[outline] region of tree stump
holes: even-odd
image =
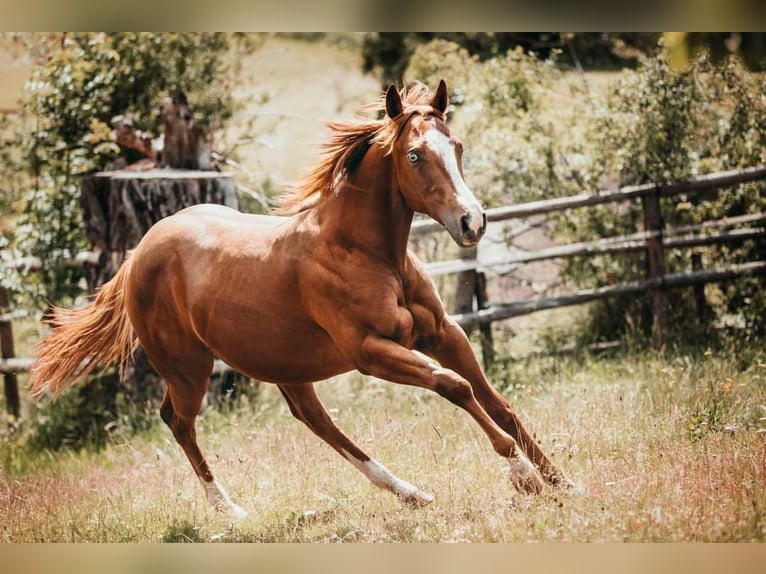
[[[87,267],[86,274],[88,291],[92,294],[102,285],[112,278],[125,258],[127,252],[135,247],[146,232],[158,221],[187,207],[202,203],[214,203],[239,208],[235,193],[233,177],[229,174],[213,171],[156,169],[142,172],[125,170],[100,172],[83,178],[81,201],[84,229],[93,251],[99,253],[99,264]],[[139,349],[127,371],[122,388],[131,401],[154,402],[161,388],[143,350]],[[107,389],[100,394],[112,395],[118,391],[115,377],[107,375],[97,384]],[[114,404],[114,396],[108,397],[107,403]]]
[[[177,212],[186,207],[202,203],[214,203],[238,208],[238,202],[235,194],[233,177],[229,174],[213,171],[157,169],[143,172],[136,172],[128,170],[101,172],[83,178],[81,202],[85,232],[93,251],[100,253],[100,264],[90,269],[87,278],[88,289],[91,294],[114,275],[125,257],[127,251],[134,248],[149,228],[161,219]]]

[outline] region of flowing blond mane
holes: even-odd
[[[367,150],[373,145],[380,145],[388,155],[402,128],[417,110],[416,106],[430,105],[433,94],[425,84],[418,82],[399,91],[405,108],[403,112],[393,119],[384,114],[385,106],[385,93],[376,101],[360,108],[356,122],[328,122],[327,126],[331,131],[331,137],[322,145],[323,157],[299,182],[289,187],[279,198],[280,212],[287,214],[297,213],[320,203],[329,197],[338,184],[346,179],[358,166]],[[381,115],[383,119],[373,119]]]

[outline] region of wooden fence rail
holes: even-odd
[[[520,301],[494,304],[486,308],[473,312],[456,314],[452,317],[464,328],[471,328],[475,326],[544,310],[581,304],[611,296],[642,293],[652,289],[664,288],[669,289],[723,281],[749,275],[766,275],[766,261],[754,261],[715,269],[669,274],[654,278],[617,285],[590,289],[579,290],[573,293],[558,296],[542,297]]]
[[[662,341],[666,330],[667,302],[665,289],[728,280],[743,275],[763,274],[760,261],[721,269],[665,275],[665,250],[758,238],[764,235],[765,227],[743,227],[766,221],[766,213],[751,214],[674,228],[665,228],[661,212],[660,199],[681,194],[712,192],[733,185],[766,180],[766,167],[759,166],[696,177],[687,181],[664,184],[646,184],[599,192],[494,208],[487,211],[488,221],[493,222],[526,218],[603,204],[640,200],[644,217],[644,231],[627,235],[555,246],[534,251],[510,250],[502,256],[487,260],[477,256],[476,250],[462,252],[459,259],[427,263],[426,268],[432,275],[458,274],[458,285],[486,285],[486,280],[480,277],[491,268],[512,266],[530,262],[570,257],[645,251],[648,271],[646,280],[623,285],[581,291],[556,297],[544,297],[512,303],[488,304],[485,293],[466,294],[466,288],[458,289],[455,306],[455,318],[468,330],[475,326],[536,311],[577,304],[621,294],[646,292],[650,298],[653,320],[653,337],[658,344]],[[416,221],[413,225],[413,236],[418,237],[442,229],[432,221]],[[491,344],[486,335],[483,330],[482,341]]]
[[[487,218],[489,222],[528,218],[532,216],[564,211],[570,209],[626,201],[654,194],[660,197],[669,197],[685,193],[712,190],[766,179],[766,166],[755,167],[733,170],[697,177],[684,182],[665,184],[647,184],[625,187],[614,190],[604,190],[591,194],[586,193],[570,196],[495,208],[487,210]],[[430,220],[419,220],[413,223],[411,234],[420,235],[441,230],[441,225]]]
[[[577,256],[587,256],[642,251],[646,249],[648,239],[661,236],[658,232],[645,231],[632,234],[584,242],[579,242],[545,248],[533,251],[510,250],[502,256],[492,259],[467,258],[426,263],[426,269],[434,276],[472,270],[489,270],[493,268],[545,260],[556,259]],[[728,227],[739,224],[766,221],[766,212],[751,215],[722,219],[694,226],[670,228],[663,234],[665,249],[672,249],[707,245],[737,240],[752,239],[765,233],[766,228],[740,228],[725,232],[715,232],[703,235],[692,234],[696,231],[718,227]]]
[[[20,416],[21,410],[16,371],[4,372],[4,390],[6,401],[6,409],[8,414],[11,418],[11,422],[15,422]],[[3,363],[13,358],[15,353],[10,313],[3,313],[3,317],[0,317],[0,360]],[[0,312],[10,308],[10,295],[4,287],[0,286]]]

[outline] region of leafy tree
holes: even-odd
[[[383,32],[366,34],[363,44],[363,67],[366,72],[377,71],[384,87],[391,83],[420,79],[403,75],[410,64],[410,59],[419,47],[435,40],[443,40],[467,52],[480,61],[501,57],[509,51],[519,50],[545,60],[555,53],[565,51],[560,63],[572,67],[582,67],[612,69],[635,66],[639,57],[654,50],[660,34],[652,33],[571,33],[549,32],[408,32]]]
[[[26,176],[24,181],[11,183],[20,186],[25,204],[14,231],[16,255],[31,255],[43,260],[43,272],[25,276],[4,274],[4,282],[26,298],[29,305],[39,307],[43,299],[54,302],[80,294],[79,272],[54,264],[58,260],[71,257],[85,245],[80,225],[79,191],[80,177],[84,174],[102,169],[120,153],[109,128],[112,118],[120,114],[130,116],[137,129],[156,135],[160,133],[159,107],[164,100],[181,90],[189,95],[196,121],[210,129],[221,128],[232,113],[231,84],[225,57],[230,49],[230,37],[220,33],[68,33],[27,36],[26,41],[37,62],[26,88],[22,104],[22,122],[14,143],[21,151],[20,166]]]
[[[766,71],[766,33],[758,32],[675,32],[663,34],[669,49],[670,60],[675,69],[681,70],[688,66],[701,52],[705,52],[715,64],[725,61],[730,55],[737,55],[748,68],[755,71]]]

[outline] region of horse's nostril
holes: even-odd
[[[469,215],[463,215],[460,219],[461,231],[464,236],[469,236],[473,234],[470,228],[470,219]]]
[[[478,229],[477,236],[479,238],[483,237],[487,227],[487,217],[486,212],[482,212],[482,224],[480,228]]]

